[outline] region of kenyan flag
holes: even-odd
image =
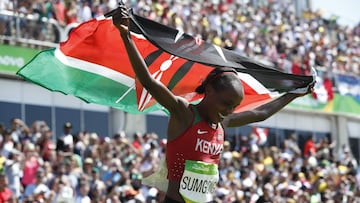
[[[73,95],[87,102],[109,106],[133,113],[143,113],[163,109],[147,92],[136,79],[127,55],[118,30],[113,26],[111,18],[100,18],[91,20],[80,25],[71,32],[67,41],[60,44],[59,48],[42,51],[20,70],[17,74],[30,81],[51,90]],[[263,65],[232,51],[226,50],[171,28],[133,14],[130,28],[133,40],[148,66],[153,77],[165,84],[174,94],[181,96],[194,103],[199,101],[202,97],[194,92],[195,88],[202,82],[210,71],[217,66],[228,66],[236,69],[245,89],[245,97],[242,103],[236,110],[237,112],[253,108],[268,102],[277,97],[282,93],[302,89],[306,89],[313,80],[312,76],[300,76],[283,73]]]

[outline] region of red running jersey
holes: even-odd
[[[178,137],[174,140],[168,142],[166,152],[166,160],[168,171],[167,179],[172,180],[180,181],[184,171],[185,160],[201,161],[209,163],[217,164],[219,163],[220,155],[223,149],[224,135],[224,131],[221,124],[218,124],[216,128],[212,128],[206,121],[202,120],[195,106],[191,105],[192,110],[194,114],[192,125],[188,128]]]

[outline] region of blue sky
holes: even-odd
[[[333,14],[340,16],[339,23],[353,26],[358,23],[360,22],[360,0],[312,0],[312,10],[316,10],[320,8],[324,9],[325,13],[324,17],[325,16],[329,16]]]

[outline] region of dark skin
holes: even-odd
[[[173,94],[167,87],[160,82],[152,78],[145,63],[130,36],[128,31],[129,19],[126,7],[120,6],[121,10],[113,15],[113,23],[119,31],[127,51],[128,56],[137,78],[143,86],[153,97],[156,101],[169,111],[169,120],[167,134],[167,139],[170,141],[175,139],[179,136],[192,124],[193,114],[191,110],[189,102],[182,98]],[[206,85],[205,90],[204,97],[200,103],[195,105],[202,118],[210,124],[222,123],[224,127],[236,127],[246,125],[255,122],[263,121],[280,110],[296,98],[305,94],[286,94],[279,98],[267,104],[253,110],[233,114],[234,108],[240,104],[244,96],[243,87],[238,79],[233,81],[229,81],[230,85],[226,90],[216,91],[210,84]],[[175,200],[180,201],[184,201],[179,193],[179,181],[169,180],[168,189],[166,195]],[[231,75],[236,73],[227,73]]]

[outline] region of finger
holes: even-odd
[[[127,10],[125,9],[120,9],[121,13],[125,15],[129,15]]]
[[[123,8],[127,9],[128,8],[124,5],[119,5],[119,8]]]
[[[119,10],[127,12],[128,10],[126,6],[122,5],[118,7],[121,9]]]
[[[112,16],[113,20],[117,22],[120,21],[120,22],[124,22],[125,21],[123,20],[128,21],[129,17],[130,18],[129,16],[122,13],[117,13]]]
[[[125,18],[129,18],[129,14],[126,12],[121,12],[122,17]]]

